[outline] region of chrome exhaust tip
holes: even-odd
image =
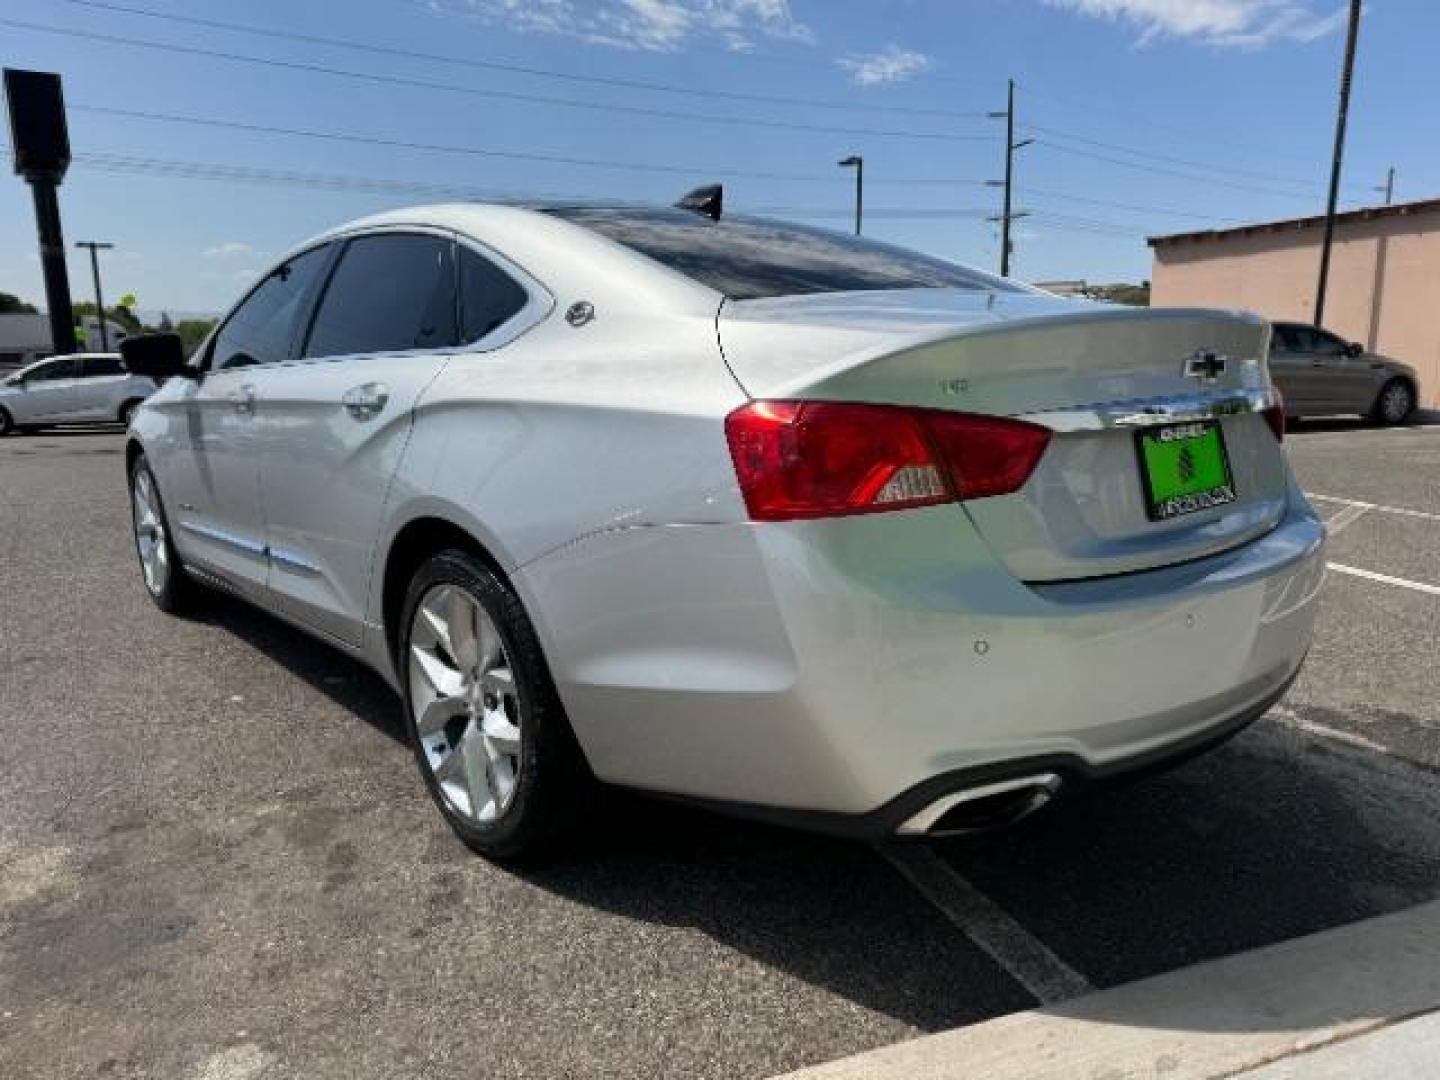
[[[1053,798],[1062,785],[1061,777],[1053,773],[1040,773],[978,786],[951,793],[938,799],[904,822],[897,831],[898,835],[938,837],[967,835],[1013,825],[1041,808]]]

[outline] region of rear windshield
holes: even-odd
[[[591,229],[736,300],[812,293],[927,288],[953,288],[998,291],[1023,291],[1000,278],[905,249],[835,232],[758,218],[726,217],[717,222],[688,210],[562,207],[546,209],[553,215]]]

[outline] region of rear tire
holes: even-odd
[[[530,861],[551,851],[574,826],[594,784],[552,682],[536,633],[520,602],[508,585],[471,553],[453,549],[438,553],[419,567],[408,587],[399,625],[396,668],[405,704],[407,733],[426,788],[455,834],[474,851],[497,862]]]
[[[1395,378],[1386,383],[1382,388],[1371,411],[1370,418],[1376,423],[1391,426],[1403,424],[1414,410],[1416,403],[1414,389],[1408,381],[1402,378]]]
[[[133,532],[145,587],[153,602],[167,614],[179,614],[194,608],[198,586],[188,575],[174,547],[157,484],[144,455],[140,454],[135,458],[130,471],[130,483]]]

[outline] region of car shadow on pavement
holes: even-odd
[[[730,819],[671,802],[606,788],[597,795],[581,835],[544,866],[507,871],[565,900],[629,920],[688,930],[825,992],[924,1032],[941,1030],[1035,1004],[1033,999],[960,934],[869,847]],[[375,673],[286,624],[236,599],[218,596],[206,606],[205,621],[235,635],[347,711],[402,745],[406,743],[397,697]],[[446,835],[440,848],[455,866],[481,868],[479,858]],[[395,769],[414,769],[408,753],[395,756]]]
[[[1402,908],[1440,895],[1440,789],[1413,768],[1264,722],[1225,747],[1170,774],[1068,800],[1004,833],[933,845],[948,864],[1097,986],[1108,986]],[[690,932],[803,983],[790,992],[813,998],[817,989],[920,1031],[936,1031],[1031,1007],[1035,1000],[867,846],[739,821],[663,800],[608,790],[595,801],[582,834],[549,864],[507,872],[569,902],[631,921],[683,931],[676,946],[683,953]],[[350,713],[403,745],[399,703],[377,675],[294,629],[233,599],[211,604],[209,621],[234,633]],[[448,836],[437,842],[445,862],[481,872],[484,865]],[[703,962],[693,977],[746,981],[747,975],[707,970],[715,952],[695,947]],[[395,755],[395,769],[413,768],[406,754]]]
[[[237,598],[216,592],[208,595],[202,620],[234,634],[349,712],[401,745],[407,745],[399,699],[381,677],[369,668],[301,631]]]
[[[1312,737],[1265,718],[1228,745],[1169,774],[1079,797],[1004,834],[936,844],[941,857],[1098,986],[1117,984],[1387,913],[1440,897],[1440,786],[1427,770],[1339,742]]]

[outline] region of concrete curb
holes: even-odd
[[[968,1080],[982,1076],[990,1080],[1105,1080],[1162,1076],[1167,1080],[1207,1080],[1251,1069],[1440,1007],[1440,901],[1102,991],[1052,1007],[1020,1013],[790,1073],[786,1080]]]

